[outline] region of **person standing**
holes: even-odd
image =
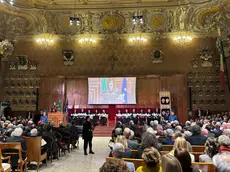
[[[93,128],[91,123],[90,120],[89,116],[87,116],[85,121],[83,125],[82,137],[84,140],[84,155],[88,155],[87,152],[88,144],[89,146],[89,150],[90,148],[89,152],[90,154],[94,154],[94,152],[92,150],[92,144],[93,132]]]
[[[168,118],[168,121],[171,122],[176,121],[177,120],[178,122],[178,118],[177,115],[176,115],[174,110],[171,110],[171,112]]]

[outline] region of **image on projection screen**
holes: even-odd
[[[88,104],[136,104],[136,77],[114,77],[112,78],[88,78]]]

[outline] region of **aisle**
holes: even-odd
[[[80,139],[80,148],[79,150],[75,150],[70,153],[66,153],[66,155],[62,155],[59,160],[54,160],[52,164],[50,162],[46,168],[44,164],[39,171],[44,172],[98,172],[99,168],[102,166],[105,161],[105,157],[109,155],[109,150],[108,143],[110,139],[109,137],[96,137],[94,138],[93,139],[93,151],[96,153],[93,155],[90,154],[86,156],[83,153],[83,141],[84,140]],[[31,172],[35,172],[35,170],[27,170]]]

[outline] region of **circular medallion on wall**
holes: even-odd
[[[167,19],[168,18],[166,14],[162,12],[158,11],[154,11],[156,12],[152,12],[147,16],[148,20],[148,25],[152,30],[156,31],[165,30],[168,24]]]
[[[103,16],[101,22],[102,25],[104,29],[113,31],[121,29],[124,24],[124,20],[122,16],[118,14],[107,14]]]

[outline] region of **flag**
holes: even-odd
[[[107,89],[107,85],[106,78],[102,78],[101,81],[101,93],[105,92]]]
[[[66,120],[68,120],[68,99],[67,99],[65,107],[66,116]]]
[[[62,101],[58,100],[57,108],[59,112],[62,112],[61,103],[61,102]]]
[[[219,27],[218,31],[218,34],[220,38],[219,40],[220,52],[220,75],[221,87],[224,91],[225,89],[225,73],[229,72],[227,70],[226,59],[224,50],[223,43],[221,37],[221,31]],[[228,77],[228,73],[227,76],[227,80],[229,92],[230,92],[230,86]]]
[[[126,78],[123,78],[122,85],[122,91],[121,89],[123,99],[122,102],[123,104],[127,104],[127,85]]]

